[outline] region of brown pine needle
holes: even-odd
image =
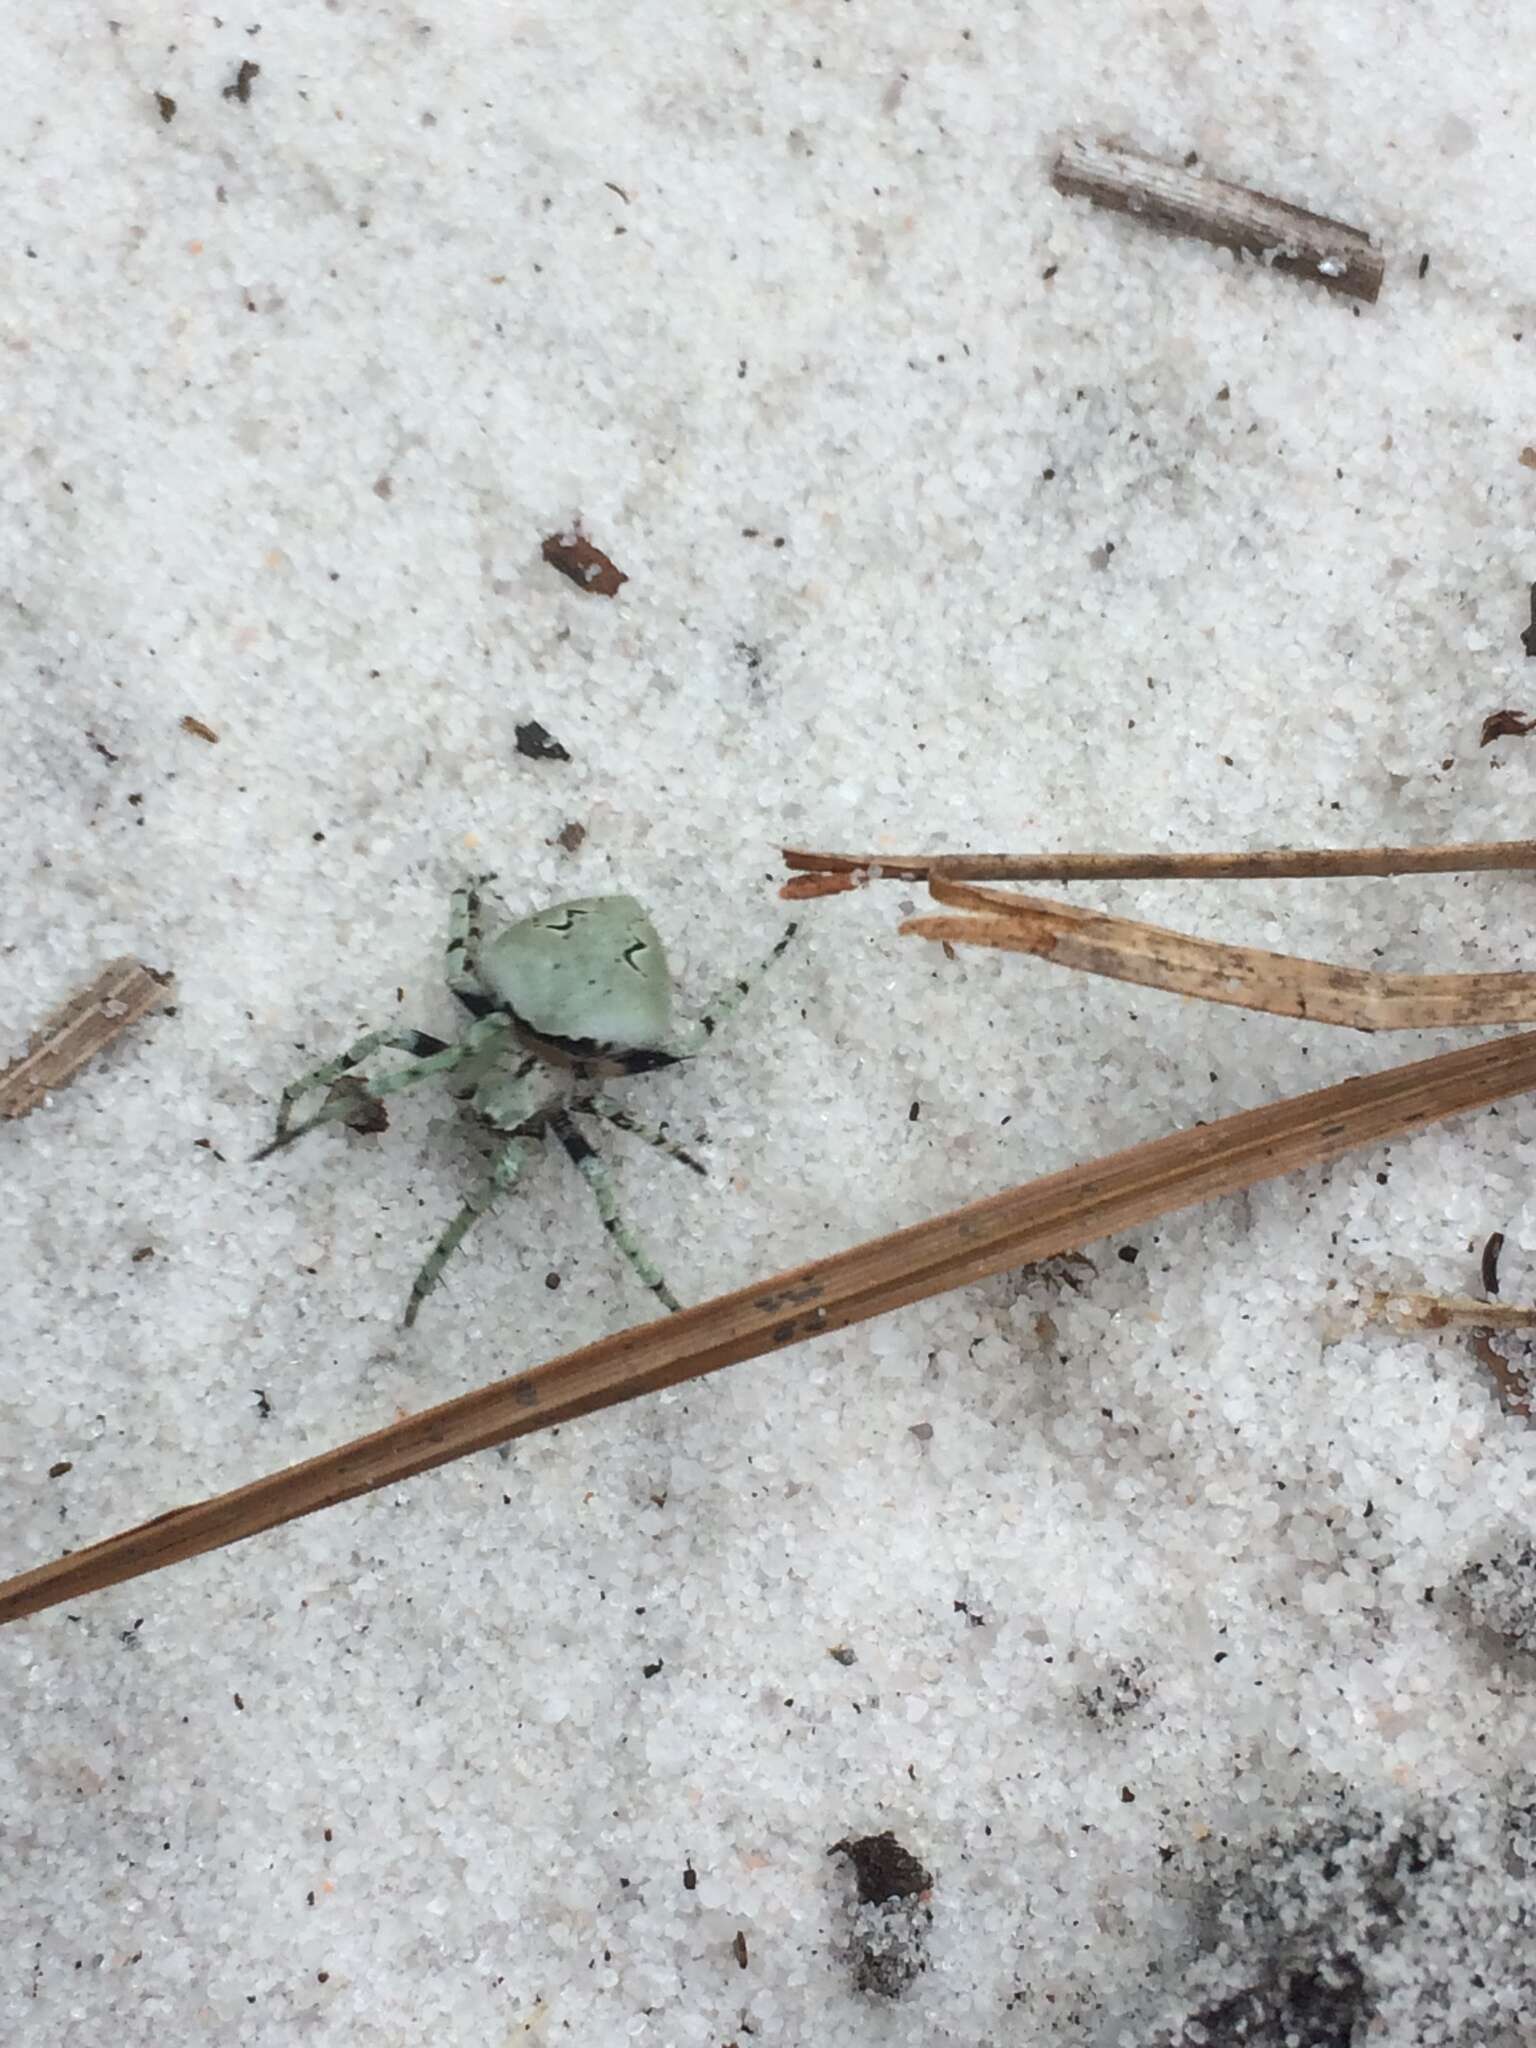
[[[129,955],[104,965],[90,984],[68,1000],[34,1032],[27,1052],[0,1072],[0,1118],[19,1118],[34,1109],[51,1093],[67,1085],[83,1067],[145,1015],[165,1001],[171,976],[148,968]]]
[[[787,867],[802,872],[782,886],[780,895],[793,900],[846,891],[876,879],[926,881],[934,874],[956,881],[1005,881],[1055,882],[1178,879],[1290,879],[1536,869],[1536,839],[1528,840],[1323,849],[1278,849],[1241,852],[1170,853],[952,854],[921,855],[843,854],[784,847],[781,853]]]
[[[221,1495],[177,1510],[0,1584],[0,1624],[218,1548],[509,1440],[830,1332],[1032,1261],[1053,1257],[1184,1208],[1421,1128],[1536,1087],[1535,1032],[1481,1043],[1196,1126],[1057,1173],[583,1348]]]
[[[1361,970],[1199,938],[1142,922],[952,880],[946,874],[929,876],[930,894],[940,902],[980,914],[960,917],[920,916],[902,922],[899,932],[950,944],[970,944],[1028,953],[1056,964],[1197,999],[1365,1031],[1459,1027],[1536,1022],[1536,973],[1520,972],[1418,975]]]

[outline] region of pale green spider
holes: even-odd
[[[589,1085],[593,1077],[633,1074],[664,1068],[694,1055],[784,950],[797,928],[792,924],[751,976],[726,985],[700,1017],[673,1025],[673,985],[662,944],[643,906],[631,896],[588,898],[557,905],[506,926],[482,947],[479,891],[493,875],[467,882],[453,893],[446,961],[448,987],[475,1020],[455,1044],[415,1030],[376,1030],[282,1091],[273,1140],[253,1157],[261,1159],[323,1124],[342,1121],[364,1129],[382,1127],[381,1098],[433,1076],[455,1076],[454,1092],[502,1142],[485,1182],[461,1209],[416,1275],[403,1320],[409,1327],[472,1223],[519,1180],[535,1143],[552,1133],[586,1180],[605,1228],[639,1277],[670,1311],[681,1305],[620,1215],[609,1171],[573,1119],[593,1116],[643,1140],[700,1175],[707,1170],[680,1145]],[[371,1080],[358,1080],[349,1071],[384,1046],[412,1054],[414,1062]],[[289,1123],[298,1097],[318,1086],[329,1090],[324,1106],[297,1127]],[[555,1069],[568,1085],[551,1087]],[[508,1054],[524,1055],[510,1070]]]

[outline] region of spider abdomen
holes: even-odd
[[[581,899],[549,908],[506,927],[485,945],[478,962],[478,978],[487,995],[509,1014],[524,1045],[544,1058],[596,1065],[606,1058],[663,1048],[672,1026],[672,982],[662,943],[642,905],[631,896]],[[635,1061],[623,1060],[623,1070],[635,1071]]]

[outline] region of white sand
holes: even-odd
[[[282,1083],[370,1022],[451,1023],[440,968],[447,894],[465,867],[496,868],[511,909],[622,887],[646,899],[695,995],[772,941],[777,844],[985,848],[1352,843],[1529,833],[1536,739],[1477,746],[1486,713],[1536,702],[1519,636],[1536,559],[1536,199],[1526,11],[1507,0],[1357,5],[716,8],[268,3],[259,18],[59,0],[5,25],[4,739],[0,746],[0,1058],[100,961],[128,950],[177,974],[176,1013],[142,1028],[32,1118],[1,1128],[0,1417],[7,1572],[630,1322],[648,1309],[558,1155],[476,1233],[409,1338],[397,1321],[413,1272],[479,1166],[442,1093],[400,1099],[381,1138],[328,1132],[253,1168]],[[1502,1413],[1465,1340],[1368,1330],[1350,1305],[1379,1285],[1473,1288],[1483,1238],[1502,1229],[1505,1298],[1536,1295],[1535,1104],[1521,1103],[1090,1249],[1098,1272],[994,1283],[445,1472],[0,1633],[0,2037],[29,2043],[990,2044],[1192,2043],[1254,1988],[1256,2041],[1528,2044],[1536,1851],[1512,1775],[1532,1754],[1531,1429]],[[1365,1040],[894,939],[902,889],[829,901],[708,1062],[624,1086],[636,1108],[706,1140],[712,1187],[627,1142],[613,1148],[630,1209],[688,1299],[1138,1138],[1435,1048],[1429,1037]],[[1364,310],[1052,194],[1052,141],[1115,132],[1369,227],[1389,257],[1381,303]],[[1519,877],[1101,891],[1157,920],[1368,965],[1489,969],[1522,957],[1533,884]],[[830,1843],[891,1828],[935,1876],[924,1973],[894,2002],[855,1988],[852,1878]],[[577,518],[631,578],[610,603],[542,563],[540,539]],[[571,761],[521,759],[513,728],[535,718]],[[1341,1819],[1344,1847],[1295,1846],[1308,1811]]]

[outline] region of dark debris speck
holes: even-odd
[[[516,752],[524,758],[562,762],[570,762],[571,756],[565,747],[551,735],[541,723],[534,719],[515,726]]]
[[[248,104],[251,98],[254,81],[261,73],[261,66],[247,59],[240,63],[234,80],[222,88],[222,97],[227,101]]]
[[[899,1841],[894,1832],[887,1831],[882,1834],[838,1841],[830,1847],[828,1854],[845,1856],[853,1863],[860,1902],[868,1904],[915,1896],[932,1889],[933,1876]]]

